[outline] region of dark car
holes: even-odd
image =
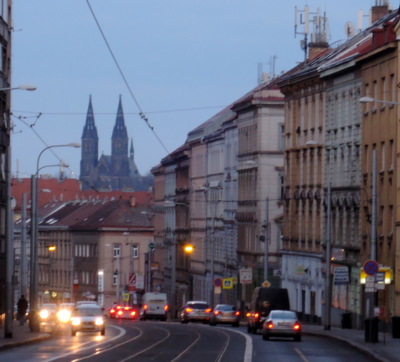
[[[181,323],[186,323],[190,321],[201,321],[204,323],[209,323],[210,317],[212,310],[207,302],[203,301],[190,301],[180,310],[180,319]]]
[[[262,336],[264,340],[268,340],[271,337],[289,337],[294,338],[295,341],[301,341],[302,329],[299,320],[298,320],[296,312],[292,311],[282,310],[274,310],[270,312],[265,321],[262,328]]]
[[[258,287],[254,289],[251,304],[251,309],[247,315],[247,322],[248,332],[255,334],[260,331],[267,316],[272,310],[290,310],[290,305],[288,293],[287,289],[283,288]]]
[[[138,319],[139,315],[139,308],[137,307],[125,306],[116,310],[115,317],[113,318],[118,319]]]
[[[236,308],[234,305],[222,304],[220,304],[216,306],[211,314],[210,321],[210,325],[214,326],[219,323],[232,324],[232,326],[237,327],[239,326],[240,317],[240,313]]]

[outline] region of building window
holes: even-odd
[[[113,276],[113,285],[117,285],[118,278],[118,274],[116,273],[114,273]]]
[[[113,250],[113,257],[118,258],[120,257],[120,245],[114,245]]]
[[[132,258],[136,259],[140,256],[139,255],[138,245],[132,245]]]

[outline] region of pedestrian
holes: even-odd
[[[18,302],[17,305],[17,319],[18,319],[20,323],[18,324],[21,326],[23,326],[25,322],[26,314],[28,307],[28,302],[24,295],[21,295],[21,297]]]

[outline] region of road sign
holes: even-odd
[[[136,286],[136,274],[134,273],[129,273],[129,285],[134,286]]]
[[[262,284],[261,286],[264,287],[268,288],[269,286],[270,288],[271,284],[268,280],[265,280]]]
[[[152,250],[156,247],[155,246],[154,242],[150,242],[149,245],[149,249]]]
[[[252,268],[243,268],[239,270],[240,276],[240,283],[243,284],[248,284],[252,283]]]
[[[213,283],[214,287],[220,287],[222,286],[222,282],[223,282],[221,278],[214,278],[214,279]]]
[[[223,279],[223,289],[232,289],[233,287],[233,282],[232,278],[225,278],[227,279]]]
[[[374,275],[378,272],[379,268],[379,267],[378,263],[374,260],[368,260],[364,263],[363,268],[364,270],[367,275]]]

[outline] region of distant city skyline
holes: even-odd
[[[12,91],[12,117],[14,124],[12,139],[12,172],[24,178],[35,172],[38,154],[48,145],[80,142],[85,121],[88,101],[92,95],[94,115],[99,134],[99,154],[111,154],[111,136],[120,94],[122,98],[128,134],[133,138],[136,163],[141,174],[145,175],[166,156],[185,142],[187,133],[256,86],[260,67],[265,72],[279,74],[292,68],[305,59],[300,46],[303,35],[294,32],[295,6],[301,11],[307,3],[312,17],[318,8],[328,16],[330,33],[329,44],[345,38],[346,23],[351,22],[357,28],[357,12],[361,8],[366,16],[375,0],[334,1],[318,0],[288,0],[284,2],[230,0],[193,2],[178,0],[167,3],[161,0],[147,2],[119,0],[111,5],[107,0],[69,1],[36,0],[32,2],[14,0],[13,21],[12,85],[33,84],[38,87],[35,92]],[[81,149],[58,148],[55,153],[70,166],[68,175],[79,176]],[[58,163],[57,158],[48,150],[41,158],[40,166]],[[124,76],[124,80],[97,25],[96,19]],[[47,168],[42,172],[55,174],[57,169]],[[397,10],[400,1],[391,1],[392,7]],[[364,29],[369,23],[365,15],[363,19]],[[298,32],[302,32],[302,25],[298,23]]]

